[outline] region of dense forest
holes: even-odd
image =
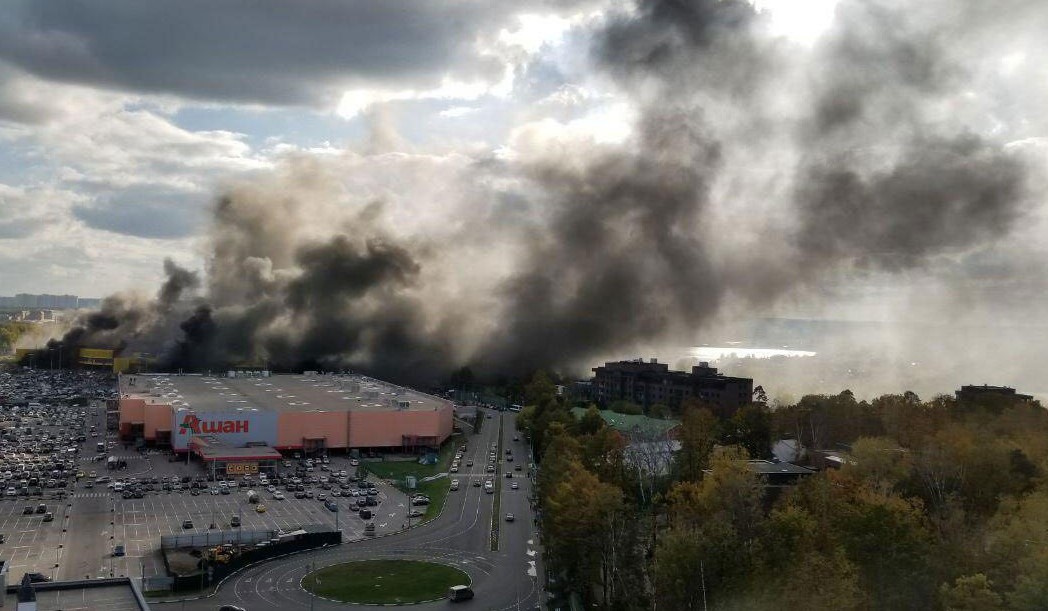
[[[966,404],[946,395],[923,401],[912,392],[859,402],[848,390],[836,396],[805,396],[797,404],[769,407],[762,399],[728,416],[692,401],[678,410],[656,409],[679,421],[679,443],[669,469],[649,474],[632,459],[625,438],[608,426],[594,407],[575,418],[546,375],[538,374],[526,388],[526,404],[517,425],[532,440],[540,465],[537,492],[547,564],[557,587],[581,597],[589,609],[863,609],[1028,610],[1048,608],[1048,487],[1043,478],[1048,459],[1048,414],[1037,402],[993,397]],[[840,448],[846,458],[841,469],[822,469],[793,486],[771,487],[750,469],[746,459],[768,457],[772,438],[796,438],[804,448]]]

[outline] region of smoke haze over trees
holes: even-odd
[[[840,0],[832,27],[808,49],[772,35],[761,13],[742,0],[641,1],[633,8],[605,16],[589,36],[592,68],[626,100],[634,117],[631,133],[617,142],[552,129],[542,121],[517,125],[505,150],[439,154],[400,149],[377,112],[373,140],[366,152],[289,156],[278,169],[226,187],[215,199],[203,271],[189,271],[165,261],[166,282],[154,300],[115,295],[64,337],[64,345],[118,345],[155,353],[166,367],[199,370],[261,360],[278,367],[355,367],[396,379],[430,379],[468,363],[481,375],[584,366],[593,359],[696,334],[705,325],[746,307],[758,311],[844,276],[921,273],[950,265],[956,278],[966,257],[995,248],[1038,214],[1031,193],[1043,183],[1044,146],[1024,107],[1011,107],[1006,118],[998,92],[980,93],[995,78],[994,65],[1015,50],[996,33],[1014,27],[1020,43],[1048,13],[1043,3],[1012,0],[997,12],[974,0],[911,4],[900,0]],[[1001,265],[1008,268],[1017,258],[1005,251]]]

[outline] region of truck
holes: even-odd
[[[256,491],[250,490],[247,493],[247,498],[249,503],[255,504],[259,503],[260,499],[259,495]]]

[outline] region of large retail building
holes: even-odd
[[[205,461],[246,463],[279,459],[279,451],[311,453],[355,449],[383,449],[412,450],[437,447],[452,434],[453,405],[450,401],[359,375],[306,374],[298,375],[271,375],[267,372],[230,372],[220,375],[126,374],[119,378],[119,432],[125,441],[143,440],[146,444],[171,448],[178,453],[190,452]]]

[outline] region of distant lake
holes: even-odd
[[[768,358],[780,356],[789,357],[812,357],[818,354],[813,351],[794,350],[783,348],[746,348],[734,346],[722,347],[701,346],[688,348],[688,355],[696,359],[713,361],[725,358]]]

